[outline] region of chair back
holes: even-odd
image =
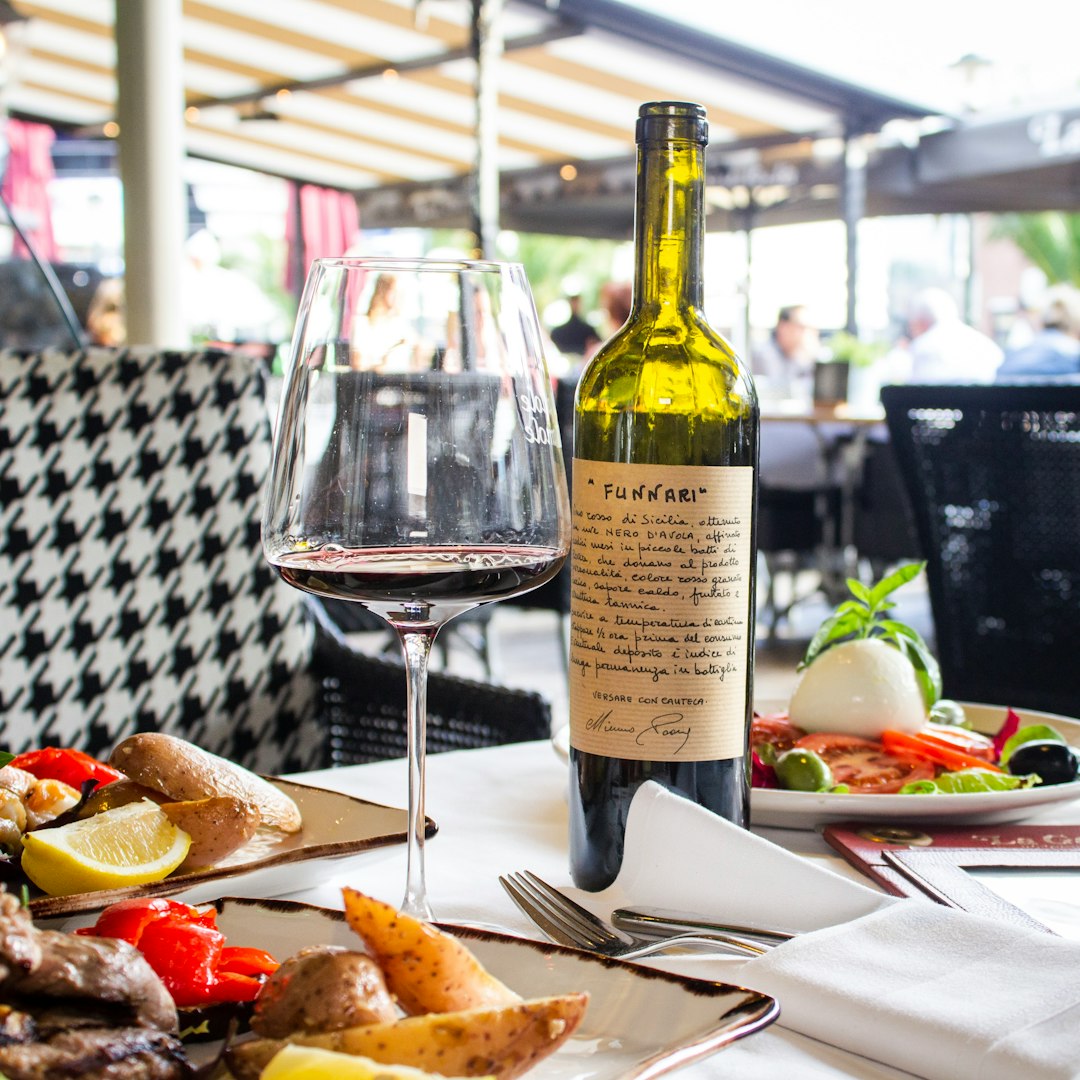
[[[270,434],[260,363],[241,353],[95,349],[79,352],[0,353],[0,553],[0,669],[1,745],[12,752],[39,745],[66,745],[100,755],[133,731],[155,730],[173,733],[265,773],[323,765],[325,743],[317,722],[317,685],[310,672],[312,629],[303,618],[301,596],[279,581],[263,559],[260,540],[262,497],[269,464]]]
[[[329,734],[331,764],[338,766],[406,756],[408,725],[404,663],[355,652],[338,636],[321,634],[317,662],[323,676],[323,710]],[[551,736],[551,704],[538,693],[460,678],[442,671],[429,673],[426,693],[427,713],[426,748],[431,753],[545,739]]]
[[[891,439],[911,500],[920,542],[926,557],[929,592],[945,692],[951,697],[1076,715],[1080,707],[1080,679],[1075,668],[1080,651],[1080,385],[892,386],[881,390]]]

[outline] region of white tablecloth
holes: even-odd
[[[497,875],[512,870],[529,868],[556,886],[570,885],[567,854],[566,766],[546,743],[530,743],[485,750],[442,754],[428,757],[427,814],[438,822],[439,834],[427,844],[427,883],[435,914],[441,921],[474,923],[537,939],[542,937],[503,892]],[[785,1030],[781,1021],[770,1028],[678,1074],[687,1077],[736,1077],[747,1080],[787,1075],[806,1080],[828,1077],[895,1078],[909,1075]],[[395,905],[402,899],[405,873],[405,849],[398,846],[340,861],[334,880],[291,894],[293,898],[340,909],[340,886],[348,884]],[[404,806],[407,780],[405,761],[393,761],[308,774],[298,779],[390,805]],[[818,835],[809,831],[763,830],[763,835],[793,851],[866,884],[866,880],[835,855]],[[657,964],[692,976],[740,983],[741,960],[696,954],[662,958]]]

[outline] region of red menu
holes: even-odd
[[[1035,825],[905,826],[866,822],[841,822],[824,827],[824,839],[848,861],[892,895],[917,897],[995,917],[1001,917],[1041,929],[1047,928],[975,881],[966,871],[977,868],[1012,869],[1080,869],[1080,825]]]

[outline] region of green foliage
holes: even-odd
[[[617,241],[516,232],[498,253],[499,257],[522,263],[531,285],[537,309],[542,312],[553,301],[564,298],[565,281],[572,279],[577,283],[585,313],[597,307],[600,287],[611,278],[614,256],[620,245]],[[455,247],[464,251],[472,250],[473,234],[466,230],[433,230],[430,239],[430,247]]]
[[[843,330],[829,336],[827,344],[835,361],[847,362],[853,367],[870,367],[886,353],[887,347],[883,342],[865,342]]]
[[[532,287],[538,310],[542,311],[547,305],[564,296],[564,282],[568,277],[577,281],[583,303],[583,310],[588,311],[596,307],[601,286],[611,278],[613,261],[619,242],[605,240],[520,233],[518,237],[518,248],[514,258],[523,264]]]
[[[1045,274],[1050,284],[1067,283],[1080,286],[1080,213],[1045,212],[1032,214],[1005,214],[998,217],[991,235],[995,238],[1011,240],[1031,262]]]

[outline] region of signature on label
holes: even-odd
[[[686,745],[691,735],[692,725],[681,712],[669,712],[656,716],[639,729],[633,722],[614,719],[610,709],[586,720],[585,727],[587,731],[605,734],[619,734],[634,735],[635,744],[640,746],[647,745],[656,738],[669,745],[666,752],[679,753]]]

